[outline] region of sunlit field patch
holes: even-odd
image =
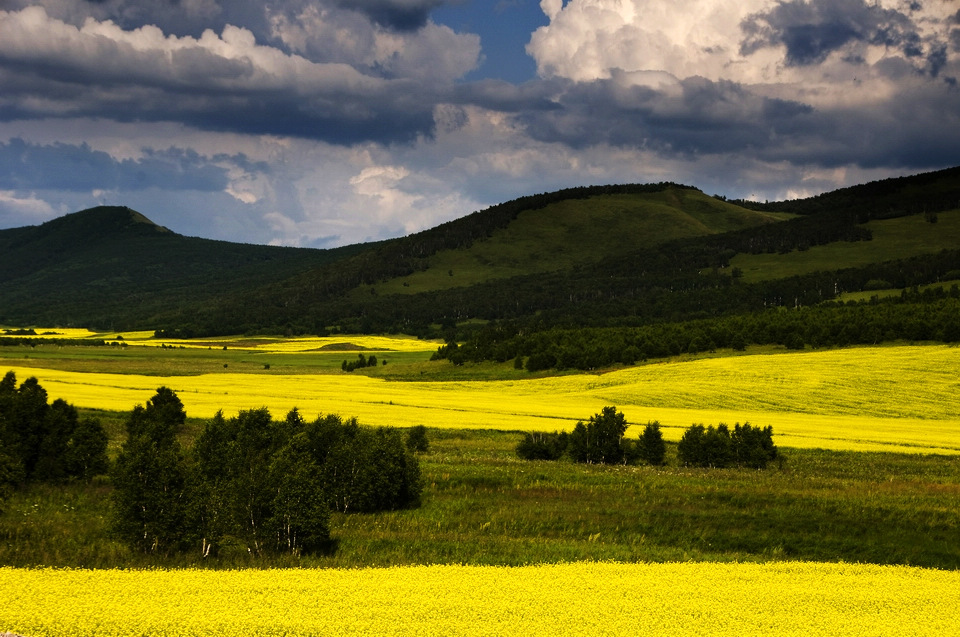
[[[277,635],[643,635],[654,636],[837,635],[912,636],[953,634],[960,619],[960,572],[863,565],[786,562],[762,564],[683,563],[646,564],[583,563],[521,567],[422,566],[382,569],[217,571],[0,569],[0,577],[8,584],[0,610],[0,630],[11,630],[34,637],[76,637]]]
[[[144,344],[158,347],[162,344],[169,346],[184,347],[225,347],[263,352],[289,353],[319,351],[346,352],[357,351],[434,352],[441,343],[434,341],[423,341],[412,337],[408,338],[358,335],[340,335],[329,337],[280,338],[262,337],[207,339],[198,340],[190,339],[154,339],[135,342],[132,344]]]
[[[198,339],[156,338],[154,331],[95,332],[84,328],[32,327],[36,334],[28,338],[101,340],[111,343],[153,347],[166,346],[203,349],[224,347],[262,352],[292,353],[318,351],[342,352],[359,351],[386,352],[433,352],[443,343],[439,341],[422,340],[409,336],[341,335],[321,337],[229,336]],[[21,328],[0,327],[0,337],[24,337],[13,333],[5,333],[5,330],[16,330]]]
[[[86,339],[103,338],[97,333],[85,328],[62,328],[54,327],[52,328],[40,327],[27,328],[7,327],[0,326],[0,337],[7,337],[18,338],[26,336],[14,333],[19,329],[34,329],[35,335],[31,334],[28,338],[61,339]]]
[[[222,409],[228,416],[240,410],[266,406],[279,417],[295,406],[310,419],[324,412],[357,417],[365,424],[403,427],[414,426],[552,431],[569,429],[607,405],[616,405],[633,425],[632,436],[648,421],[660,420],[667,440],[678,440],[685,428],[694,423],[744,422],[773,428],[780,446],[872,451],[881,450],[921,453],[960,453],[960,348],[945,346],[899,346],[745,356],[650,364],[599,375],[582,374],[507,381],[396,382],[357,374],[269,375],[223,373],[171,377],[70,372],[40,368],[12,367],[20,380],[35,375],[50,394],[82,407],[124,411],[147,400],[160,384],[177,390],[190,416],[206,418]]]
[[[414,337],[355,335],[341,335],[322,337],[244,337],[238,336],[197,339],[173,339],[155,338],[152,332],[137,332],[99,336],[112,343],[119,334],[128,345],[140,345],[156,347],[165,346],[192,348],[219,348],[223,347],[261,352],[291,353],[319,351],[342,352],[361,351],[370,352],[433,352],[443,343],[436,341],[425,341]]]

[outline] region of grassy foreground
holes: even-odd
[[[413,510],[372,514],[333,515],[330,529],[340,545],[333,555],[297,558],[281,557],[253,560],[242,551],[205,561],[195,554],[164,560],[131,553],[110,536],[109,484],[40,486],[13,496],[0,520],[0,565],[114,568],[118,567],[370,567],[446,563],[511,566],[584,560],[629,562],[810,560],[900,564],[953,569],[960,568],[960,456],[785,450],[788,459],[782,467],[758,471],[737,469],[709,470],[676,467],[672,446],[667,468],[586,466],[563,462],[530,462],[518,460],[513,451],[520,434],[494,431],[431,430],[431,451],[420,457],[425,485],[423,507]]]

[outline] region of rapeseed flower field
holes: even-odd
[[[960,572],[850,564],[785,562],[781,563],[684,563],[648,564],[580,563],[509,568],[453,565],[344,570],[110,570],[0,569],[5,584],[0,612],[0,628],[33,637],[122,637],[148,635],[153,637],[341,635],[531,635],[760,636],[803,635],[940,636],[955,633],[960,621]]]
[[[330,351],[345,350],[408,352],[433,352],[443,343],[439,341],[422,340],[412,336],[340,335],[321,337],[283,337],[259,336],[243,337],[233,336],[204,338],[200,339],[156,338],[153,331],[96,332],[86,328],[32,327],[36,334],[28,337],[32,339],[78,339],[150,347],[164,346],[203,349],[226,346],[232,348],[261,352],[290,353],[317,351],[325,349]],[[13,338],[24,337],[13,334]],[[0,337],[7,335],[0,331]]]
[[[195,339],[155,339],[152,332],[131,332],[133,333],[103,334],[97,336],[109,342],[123,342],[129,345],[138,345],[158,347],[162,345],[189,348],[216,348],[226,346],[232,349],[240,349],[258,352],[287,353],[309,352],[325,350],[330,351],[401,352],[434,352],[443,342],[422,340],[412,337],[366,335],[342,335],[322,337],[230,337]],[[115,336],[123,336],[122,341]]]
[[[207,418],[222,409],[228,417],[240,410],[267,406],[277,417],[296,407],[309,418],[328,413],[355,416],[364,424],[405,427],[423,424],[432,427],[477,428],[529,431],[567,430],[607,405],[616,405],[633,426],[627,435],[635,435],[646,422],[658,419],[668,440],[677,440],[692,423],[744,422],[773,428],[777,445],[784,447],[957,454],[960,446],[960,348],[940,345],[837,349],[811,352],[737,356],[678,362],[658,362],[601,374],[581,374],[503,381],[393,381],[356,374],[269,374],[213,373],[187,377],[74,372],[34,367],[11,367],[21,380],[35,375],[48,392],[78,406],[123,411],[145,402],[161,384],[177,391],[190,416]]]

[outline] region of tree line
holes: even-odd
[[[905,290],[899,295],[860,302],[831,303],[793,308],[778,307],[755,313],[685,321],[656,323],[634,327],[551,327],[513,322],[491,323],[477,330],[462,344],[452,340],[439,347],[432,357],[436,360],[448,360],[456,364],[487,361],[504,362],[514,360],[515,366],[533,372],[551,369],[591,370],[619,364],[631,365],[645,360],[724,349],[743,350],[749,345],[779,345],[791,349],[868,345],[899,340],[915,342],[932,341],[951,343],[960,342],[960,289],[953,285],[950,289]]]
[[[516,447],[516,456],[526,460],[558,460],[565,457],[576,463],[597,464],[636,464],[641,463],[657,466],[665,464],[666,448],[659,422],[648,422],[636,441],[628,440],[625,436],[628,425],[624,414],[612,406],[607,406],[584,422],[579,421],[571,432],[526,432]],[[710,468],[740,467],[764,469],[772,462],[782,458],[773,440],[773,427],[758,427],[736,423],[732,430],[725,424],[706,427],[701,424],[694,424],[686,430],[677,446],[677,458],[680,465]]]

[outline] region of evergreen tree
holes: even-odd
[[[627,442],[623,438],[628,426],[624,415],[616,410],[613,406],[603,407],[601,413],[593,415],[586,424],[578,422],[569,438],[568,449],[571,457],[575,462],[615,464],[624,462],[627,456]]]
[[[766,468],[768,464],[779,457],[777,448],[772,439],[772,427],[768,426],[763,428],[751,426],[748,422],[741,426],[737,422],[731,437],[736,463],[740,466],[759,469]]]
[[[660,427],[659,422],[655,421],[647,424],[644,429],[637,444],[638,448],[638,457],[649,464],[654,465],[660,465],[664,464],[666,451],[666,447]]]
[[[765,468],[769,462],[779,457],[772,439],[772,427],[761,428],[737,423],[732,434],[726,424],[721,423],[716,427],[711,426],[706,428],[701,424],[692,426],[686,430],[678,445],[678,458],[682,465],[720,468],[734,465],[753,468]]]

